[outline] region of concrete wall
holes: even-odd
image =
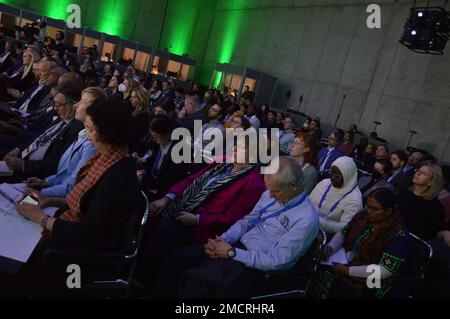
[[[408,141],[410,128],[418,132],[412,141],[412,146],[423,147],[442,160],[450,161],[450,43],[444,56],[419,55],[398,44],[412,1],[312,0],[288,0],[230,1],[224,0],[218,2],[215,22],[212,28],[212,34],[219,33],[226,25],[228,15],[241,11],[243,16],[231,62],[244,65],[277,76],[279,81],[272,107],[299,109],[299,95],[304,95],[301,111],[313,116],[319,116],[323,122],[334,124],[343,94],[347,95],[338,127],[346,128],[352,123],[356,123],[366,135],[372,131],[374,119],[383,123],[377,130],[379,135],[391,142],[393,148],[405,147]],[[366,25],[368,3],[378,3],[381,7],[381,29],[368,29]],[[210,40],[204,64],[214,64],[220,40],[214,37]],[[291,89],[292,95],[288,100],[284,93]],[[431,4],[442,5],[442,0]],[[426,1],[417,1],[422,5]]]

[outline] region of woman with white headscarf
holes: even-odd
[[[320,226],[329,234],[334,234],[342,230],[348,223],[362,208],[362,196],[357,184],[357,168],[353,160],[349,157],[344,156],[335,160],[332,165],[331,172],[331,177],[320,182],[314,189],[310,195],[310,199],[320,216]]]

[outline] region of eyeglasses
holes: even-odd
[[[57,109],[63,106],[72,103],[70,102],[64,102],[66,103],[58,104],[60,103],[55,103],[55,109]]]

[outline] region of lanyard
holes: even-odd
[[[356,185],[348,192],[332,206],[330,210],[330,213],[334,211],[341,201],[352,192],[353,192],[354,189],[356,189],[357,185]],[[325,192],[322,197],[319,204],[319,209],[322,207],[323,203],[327,196],[331,188],[332,184],[330,184]]]
[[[274,200],[270,203],[260,210],[260,214],[259,217],[254,220],[251,224],[252,227],[256,226],[256,225],[265,221],[268,219],[273,218],[278,216],[284,212],[293,208],[303,203],[307,196],[305,192],[303,194],[299,200],[291,204],[286,206],[279,210],[278,210],[271,214],[267,216],[263,217],[261,217],[266,211],[276,203],[276,200]]]

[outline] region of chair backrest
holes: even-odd
[[[308,250],[298,261],[294,267],[294,269],[303,270],[301,271],[314,273],[317,269],[318,265],[319,265],[322,251],[325,246],[327,241],[327,237],[325,231],[320,227],[316,238],[313,242]]]
[[[141,191],[136,213],[130,224],[128,232],[130,234],[127,238],[125,243],[128,247],[127,251],[130,253],[125,256],[126,259],[130,259],[134,258],[139,254],[143,238],[144,232],[148,217],[149,213],[149,202],[148,198],[145,193]]]
[[[358,178],[357,182],[359,189],[363,189],[364,188],[372,181],[372,177],[371,175],[367,175],[363,174]]]
[[[266,274],[266,278],[270,280],[270,287],[265,295],[254,297],[254,299],[275,298],[289,298],[291,294],[294,296],[298,296],[298,294],[306,295],[316,271],[320,263],[322,251],[326,244],[327,240],[326,233],[320,228],[317,236],[307,251],[297,262],[291,269],[287,271],[288,275],[284,274],[284,271],[269,273]],[[277,274],[281,274],[281,276],[277,276]],[[278,291],[275,293],[272,291]]]
[[[414,297],[418,291],[421,285],[425,275],[426,270],[428,266],[433,255],[433,251],[431,246],[426,242],[417,236],[412,233],[410,233],[412,240],[412,247],[411,252],[409,257],[406,261],[400,278],[401,285],[405,287],[410,298]]]

